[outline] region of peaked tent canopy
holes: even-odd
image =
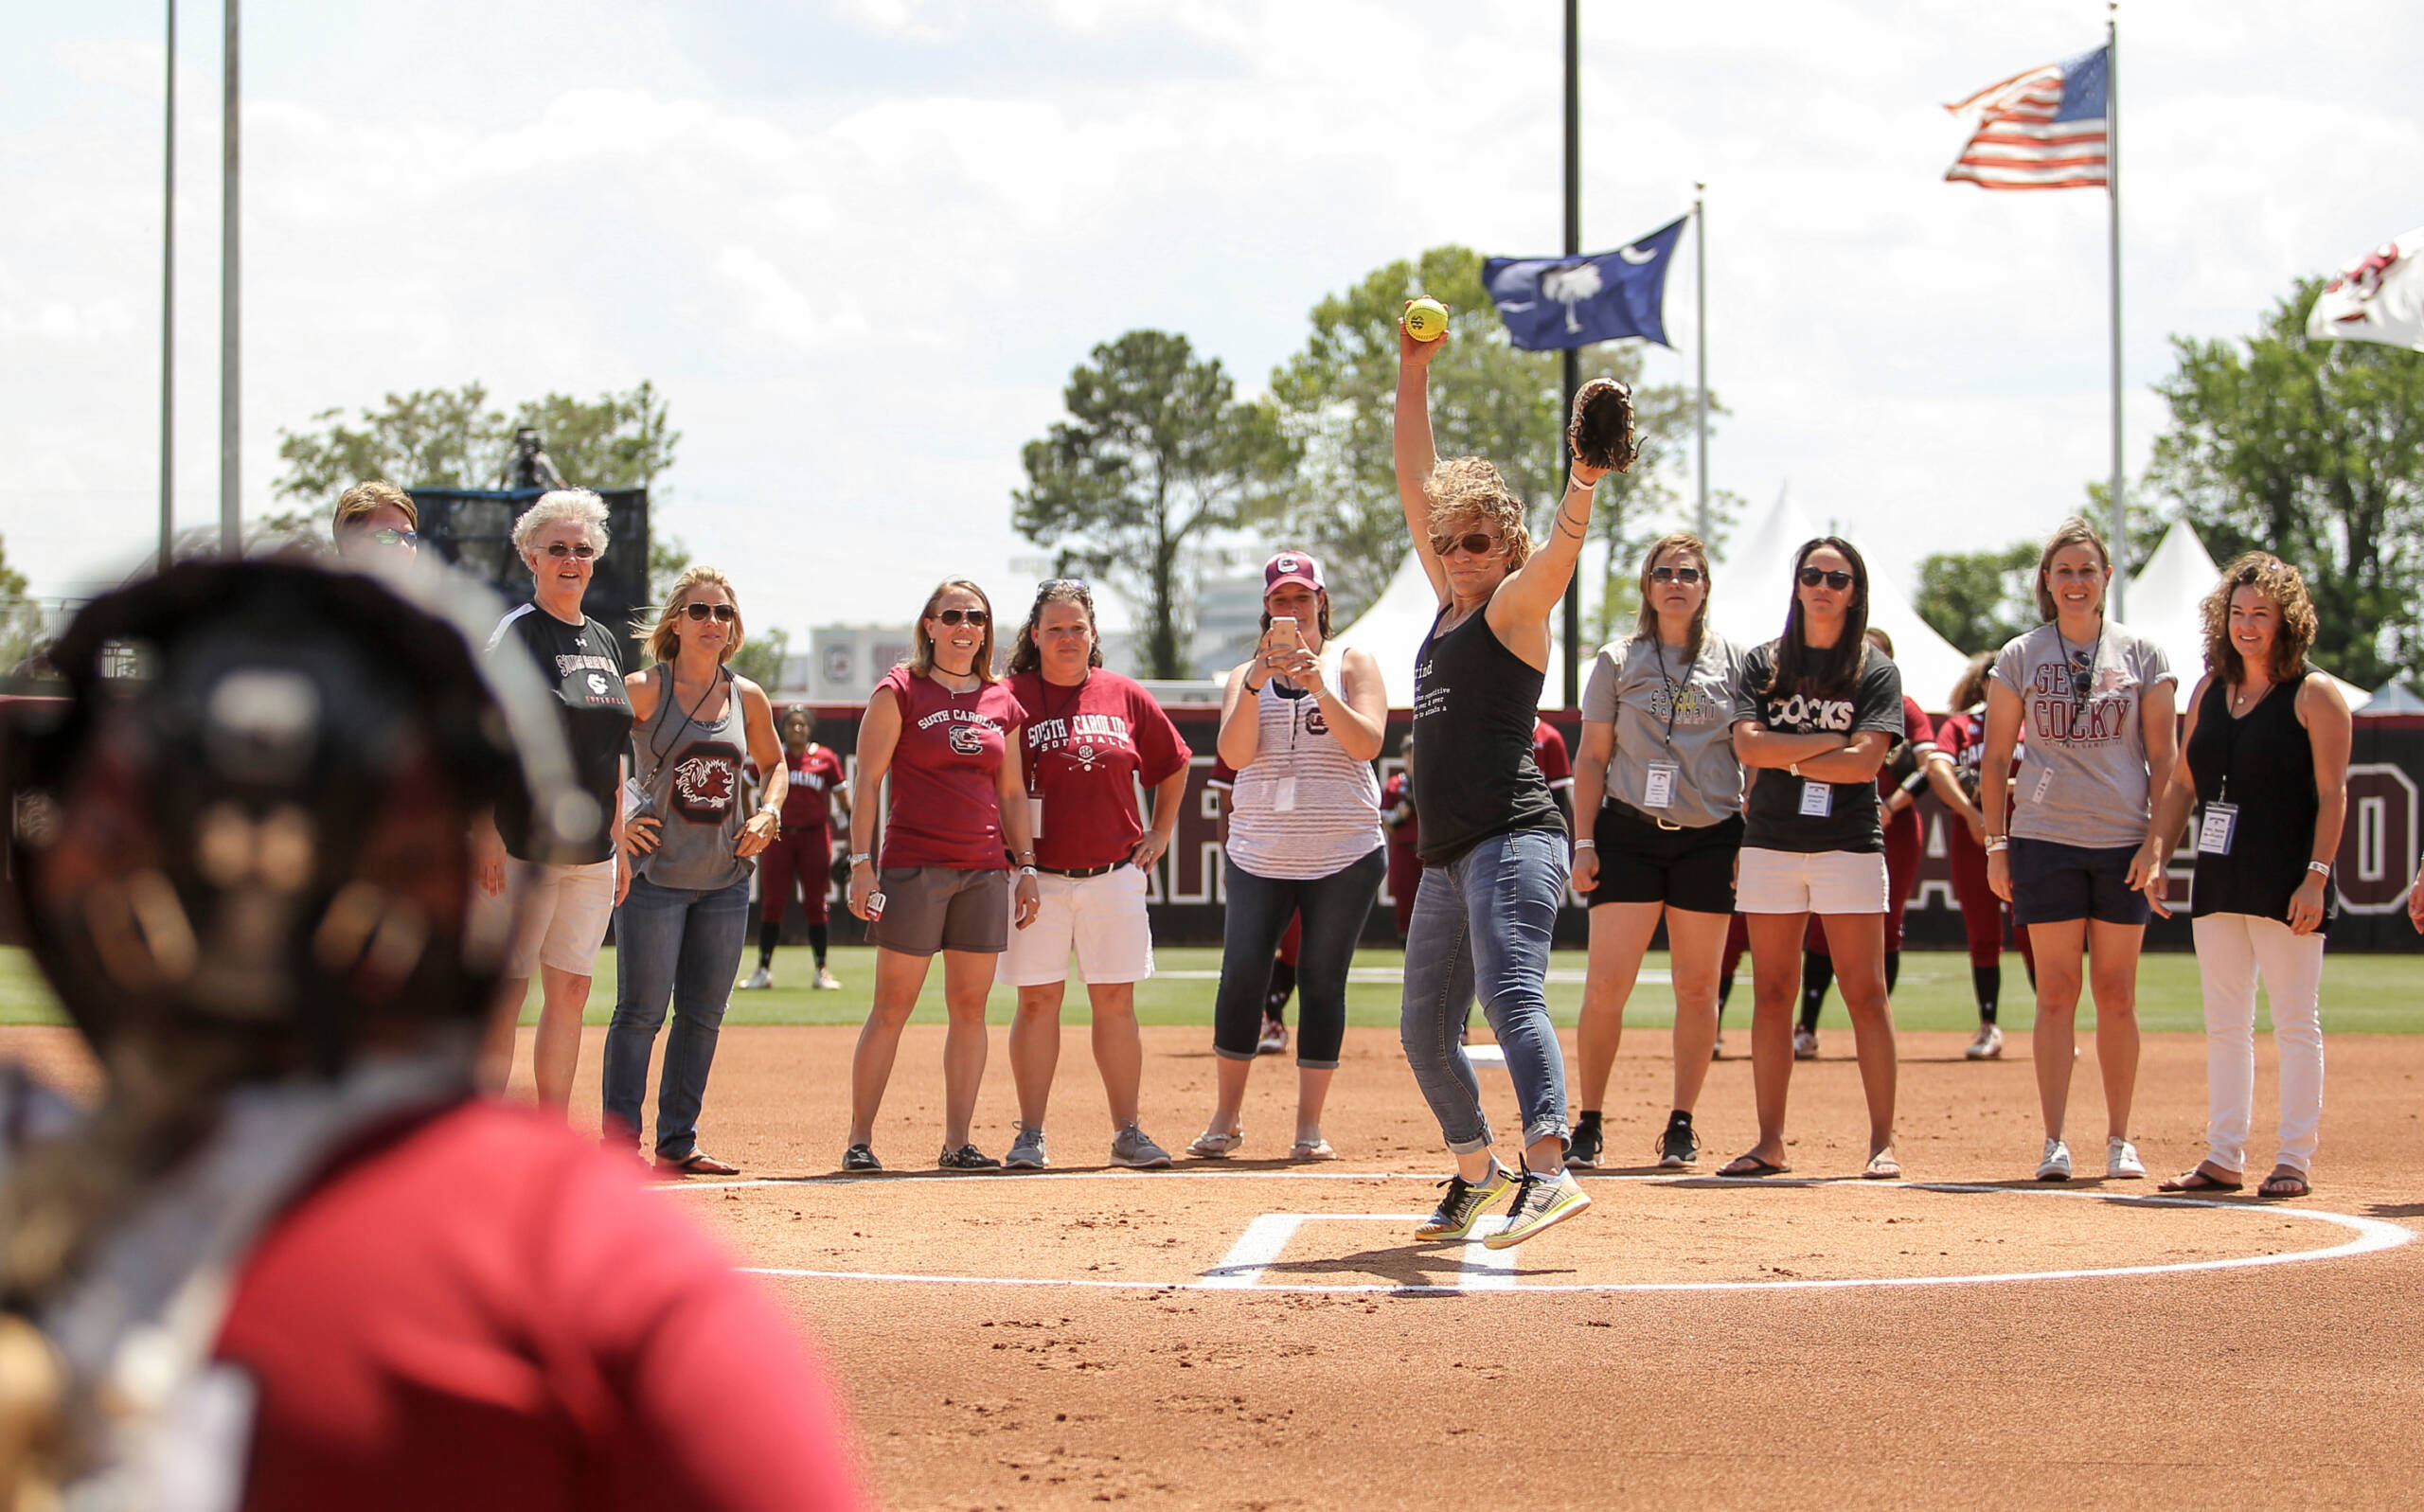
[[[2204,637],[2201,614],[2201,602],[2219,581],[2220,570],[2186,520],[2173,522],[2153,554],[2128,585],[2124,624],[2160,645],[2180,683],[2178,700],[2183,708],[2204,669]],[[2351,711],[2364,707],[2373,695],[2358,685],[2331,676]]]
[[[1391,708],[1405,709],[1413,706],[1415,657],[1438,611],[1437,598],[1416,551],[1412,547],[1380,597],[1351,625],[1336,631],[1333,638],[1341,645],[1365,650],[1378,661]],[[1540,699],[1542,708],[1562,708],[1562,645],[1552,621],[1551,658]]]

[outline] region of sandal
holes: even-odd
[[[2257,1196],[2269,1199],[2303,1198],[2310,1195],[2310,1184],[2304,1176],[2293,1172],[2276,1172],[2263,1180],[2257,1189]]]
[[[2239,1181],[2225,1181],[2211,1175],[2199,1167],[2172,1180],[2160,1183],[2158,1191],[2168,1193],[2239,1192],[2244,1183]]]
[[[655,1168],[659,1174],[669,1175],[730,1176],[740,1174],[740,1168],[716,1159],[700,1150],[694,1150],[690,1155],[677,1160],[660,1156],[656,1158]]]
[[[1791,1168],[1789,1165],[1769,1162],[1751,1152],[1737,1157],[1717,1172],[1720,1177],[1734,1178],[1759,1178],[1789,1173]]]
[[[1243,1143],[1242,1129],[1223,1133],[1208,1130],[1187,1147],[1185,1153],[1193,1157],[1211,1159],[1225,1158]]]
[[[1870,1158],[1861,1174],[1863,1179],[1879,1180],[1900,1180],[1903,1174],[1901,1166],[1890,1152],[1882,1152]]]
[[[1338,1153],[1325,1138],[1318,1138],[1312,1141],[1296,1141],[1291,1147],[1290,1160],[1301,1162],[1326,1162],[1339,1159]]]

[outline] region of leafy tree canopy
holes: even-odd
[[[1963,553],[1933,553],[1920,560],[1915,608],[1922,619],[1966,655],[1998,649],[2017,635],[2040,623],[2034,599],[2033,576],[2041,549],[2039,543],[2023,541],[2000,549]]]
[[[349,421],[337,407],[321,411],[303,431],[280,430],[279,456],[287,468],[275,486],[277,495],[326,507],[346,488],[365,479],[384,479],[406,488],[482,489],[496,486],[519,428],[537,428],[557,469],[573,485],[600,489],[649,487],[671,466],[681,434],[670,430],[667,403],[647,380],[626,394],[607,393],[589,402],[556,393],[520,404],[511,414],[490,406],[486,386],[474,382],[454,390],[437,389],[387,395],[380,406],[363,409]]]

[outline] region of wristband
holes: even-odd
[[[1595,849],[1595,840],[1587,838],[1575,841],[1572,847],[1577,851],[1584,849]]]
[[[1987,838],[1985,846],[1986,852],[1992,853],[2007,851],[2009,847],[2009,838],[2003,835],[1992,835]]]
[[[1569,491],[1581,491],[1587,493],[1595,493],[1595,483],[1586,484],[1574,475],[1570,470],[1568,479]]]
[[[1037,878],[1039,869],[1032,863],[1023,864],[1019,868],[1019,873],[1022,878],[1028,879]]]
[[[2322,861],[2309,861],[2307,864],[2307,869],[2310,872],[2327,879],[2330,874],[2332,867],[2330,863]]]

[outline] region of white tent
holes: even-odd
[[[2204,671],[2204,638],[2201,617],[2201,603],[2218,583],[2221,572],[2187,521],[2175,521],[2143,568],[2126,586],[2123,623],[2161,646],[2180,684],[2179,700],[2183,705]],[[2352,710],[2363,707],[2372,696],[2367,690],[2334,677],[2333,681]]]
[[[1417,552],[1410,548],[1400,566],[1378,599],[1351,625],[1338,631],[1334,637],[1342,646],[1364,649],[1378,660],[1391,707],[1401,709],[1412,707],[1416,655],[1437,613],[1439,603]],[[1540,700],[1542,709],[1563,707],[1563,669],[1561,642],[1552,624],[1551,659]]]
[[[1782,493],[1765,518],[1737,535],[1724,560],[1716,564],[1710,623],[1720,634],[1747,648],[1773,639],[1781,631],[1792,590],[1791,574],[1795,554],[1803,543],[1822,532]],[[1883,631],[1892,640],[1905,692],[1925,709],[1941,712],[1969,660],[1920,617],[1898,583],[1871,558],[1868,623]]]

